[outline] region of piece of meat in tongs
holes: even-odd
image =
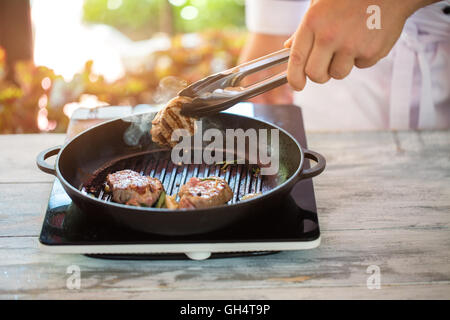
[[[220,112],[231,107],[237,103],[251,98],[287,83],[287,71],[276,74],[261,81],[252,84],[246,87],[241,87],[240,84],[243,79],[249,75],[268,68],[287,62],[290,55],[290,49],[287,48],[245,63],[224,71],[207,77],[192,84],[179,92],[179,96],[191,99],[191,102],[186,102],[181,105],[181,115],[192,117],[200,117]]]
[[[173,147],[179,142],[171,139],[175,129],[184,129],[188,131],[188,135],[193,135],[195,130],[195,118],[191,117],[187,117],[180,114],[183,104],[190,103],[192,99],[185,97],[177,96],[168,102],[166,106],[158,112],[152,122],[151,135],[154,142],[164,146]]]
[[[280,73],[247,87],[240,87],[239,84],[245,77],[261,70],[266,69],[279,64],[287,62],[289,57],[290,49],[284,49],[279,51],[210,76],[196,82],[179,92],[177,97],[173,99],[161,110],[157,114],[152,122],[151,136],[154,142],[171,147],[175,146],[178,141],[171,141],[172,134],[175,129],[186,129],[189,135],[193,135],[195,130],[195,118],[212,114],[217,113],[228,108],[241,101],[248,99],[284,84],[288,81],[286,72]]]

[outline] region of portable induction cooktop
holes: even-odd
[[[94,258],[143,260],[166,259],[189,259],[199,260],[210,258],[219,258],[268,254],[289,250],[300,250],[316,248],[320,243],[320,233],[313,184],[311,179],[300,181],[294,188],[285,202],[274,208],[269,208],[225,228],[204,234],[185,236],[167,236],[138,232],[117,224],[113,221],[98,218],[88,212],[83,212],[75,206],[60,184],[59,180],[55,179],[46,209],[39,241],[42,251],[57,253],[72,253],[84,254]],[[291,133],[300,143],[302,147],[307,148],[301,108],[292,105],[272,106],[241,103],[226,111],[233,113],[250,116],[274,123]],[[68,131],[68,136],[72,136],[80,130],[103,121],[140,112],[154,111],[155,106],[142,105],[135,107],[108,107],[80,110],[73,115]]]

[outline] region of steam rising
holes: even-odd
[[[123,121],[132,122],[125,132],[123,138],[125,143],[130,146],[137,146],[141,138],[146,134],[150,132],[151,127],[151,123],[156,114],[155,112],[147,113],[146,114],[136,115],[123,119]],[[177,96],[178,92],[185,88],[187,85],[186,81],[173,76],[169,76],[162,79],[161,80],[157,89],[154,95],[154,102],[161,104],[163,108],[168,101]]]
[[[173,76],[169,76],[162,79],[161,80],[154,96],[154,101],[160,104],[164,104],[173,98],[183,89],[187,86],[187,82],[179,78]]]

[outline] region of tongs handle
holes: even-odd
[[[186,115],[197,116],[203,116],[209,114],[216,113],[226,109],[241,101],[251,98],[279,86],[284,85],[287,81],[287,75],[286,71],[275,75],[244,88],[239,87],[240,82],[247,76],[254,73],[288,61],[291,49],[287,48],[245,63],[235,67],[210,76],[198,81],[179,92],[179,96],[185,96],[193,98],[192,103],[184,105],[181,112]]]

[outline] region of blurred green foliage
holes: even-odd
[[[244,1],[236,0],[189,0],[182,6],[172,6],[175,28],[176,32],[197,32],[206,29],[245,28],[245,18]],[[192,20],[186,20],[181,17],[181,11],[187,6],[192,6],[198,9],[198,14],[196,18]]]
[[[14,68],[14,81],[8,80],[6,76],[6,51],[0,47],[0,134],[19,133],[29,133],[42,131],[57,132],[65,132],[69,121],[69,110],[75,104],[79,107],[83,107],[83,96],[95,96],[100,101],[112,105],[131,105],[161,103],[158,99],[158,88],[160,81],[170,76],[174,76],[189,83],[196,81],[220,70],[227,69],[236,65],[241,50],[246,41],[247,32],[224,30],[226,31],[208,30],[195,35],[198,41],[194,47],[185,47],[186,38],[192,38],[192,35],[180,34],[171,37],[171,45],[168,49],[155,52],[148,56],[148,63],[138,71],[129,71],[122,77],[112,82],[106,81],[104,77],[93,72],[93,62],[88,60],[80,73],[75,74],[71,81],[67,81],[52,70],[44,66],[35,66],[32,61],[18,61]],[[41,126],[37,119],[41,117]]]
[[[157,0],[123,0],[119,8],[114,10],[108,9],[108,1],[111,4],[110,0],[85,0],[83,8],[83,21],[91,23],[100,23],[110,25],[114,27],[136,40],[147,38],[152,34],[158,31],[160,27],[160,19],[161,5],[163,1]]]
[[[140,71],[127,72],[123,77],[111,83],[106,81],[101,75],[93,74],[91,60],[86,63],[84,69],[69,82],[45,66],[35,66],[32,61],[20,61],[14,67],[14,80],[7,80],[6,75],[6,52],[0,46],[0,133],[24,133],[44,131],[57,132],[65,132],[69,120],[65,108],[74,103],[81,102],[84,95],[91,95],[110,105],[135,105],[143,103],[154,103],[158,85],[164,77],[175,76],[190,83],[213,73],[236,65],[241,50],[246,40],[246,33],[244,27],[244,0],[84,0],[83,18],[86,23],[101,23],[113,26],[134,40],[147,39],[157,32],[166,32],[172,34],[170,48],[152,53],[148,58],[148,65]],[[182,34],[196,32],[200,40],[195,46],[186,46],[186,39],[193,36]]]
[[[202,31],[206,29],[211,29],[244,28],[245,24],[245,19],[244,0],[128,0],[85,0],[83,10],[83,21],[90,23],[101,23],[113,26],[134,40],[139,40],[151,37],[155,32],[181,33]],[[183,9],[185,13],[190,10],[191,14],[193,10],[195,18],[187,20],[183,17]]]

